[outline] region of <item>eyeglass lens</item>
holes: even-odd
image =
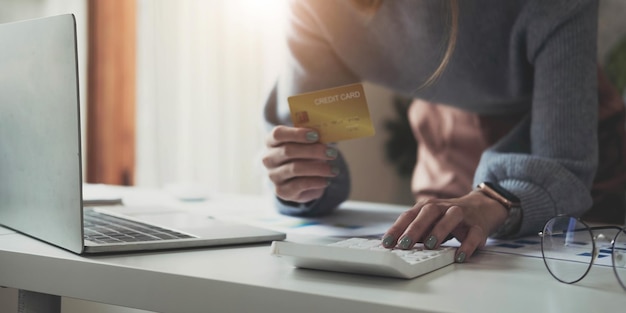
[[[570,217],[555,217],[547,222],[543,230],[542,245],[542,252],[546,266],[550,273],[558,280],[565,283],[574,283],[582,279],[588,272],[592,264],[594,249],[593,235],[586,225],[574,218]],[[575,261],[571,260],[573,256],[577,259]]]
[[[614,240],[614,246],[612,255],[615,274],[623,288],[626,289],[626,227],[617,234]]]

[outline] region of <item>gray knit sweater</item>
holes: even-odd
[[[483,153],[474,178],[476,184],[483,181],[497,182],[521,199],[524,218],[519,235],[534,233],[539,230],[545,221],[557,214],[579,215],[592,206],[590,190],[597,164],[597,78],[596,74],[597,0],[460,0],[458,41],[450,63],[441,77],[430,88],[417,89],[433,72],[441,60],[449,30],[445,22],[447,15],[446,0],[387,0],[373,16],[359,11],[347,0],[300,0],[291,2],[288,35],[290,58],[265,106],[265,120],[272,125],[290,124],[287,97],[295,94],[362,81],[366,81],[385,86],[400,94],[446,104],[471,112],[488,115],[527,113],[527,117],[500,141]],[[333,181],[320,199],[306,204],[289,203],[277,199],[279,210],[284,214],[310,216],[330,213],[347,198],[350,190],[349,171],[341,156],[338,161],[342,174]]]

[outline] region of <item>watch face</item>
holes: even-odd
[[[518,197],[514,195],[510,192],[496,183],[486,182],[484,182],[480,184],[482,184],[496,192],[501,196],[509,201],[513,204],[515,205],[519,205],[520,201]]]

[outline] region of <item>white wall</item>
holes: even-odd
[[[139,0],[138,4],[137,115],[137,151],[135,181],[138,186],[160,187],[173,183],[197,184],[217,193],[229,192],[259,194],[265,189],[260,155],[265,138],[262,126],[262,105],[270,85],[274,82],[278,66],[284,58],[284,37],[282,33],[284,2],[280,0],[265,1],[249,0],[177,0]]]

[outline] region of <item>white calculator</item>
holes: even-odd
[[[271,254],[286,260],[297,267],[330,271],[393,277],[411,279],[425,274],[454,263],[456,248],[448,247],[441,247],[433,250],[425,249],[420,243],[410,250],[392,249],[384,248],[380,239],[350,238],[329,244],[308,244],[283,241],[273,241],[271,247]]]

